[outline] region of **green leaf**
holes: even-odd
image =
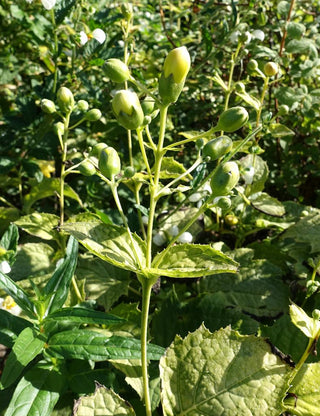
[[[306,30],[306,28],[304,24],[296,22],[289,22],[287,25],[287,31],[288,37],[296,39],[300,39],[305,32]]]
[[[283,240],[290,239],[295,240],[293,241],[308,244],[311,246],[311,253],[315,253],[320,251],[320,214],[315,213],[303,218],[289,228],[283,233],[281,237]]]
[[[135,416],[135,412],[131,406],[127,401],[123,399],[112,390],[107,389],[103,386],[97,384],[96,390],[94,394],[90,396],[84,396],[77,400],[75,404],[73,412],[73,416],[96,416],[100,415],[107,416]]]
[[[237,270],[238,264],[229,257],[207,245],[193,244],[178,244],[160,253],[154,258],[150,272],[155,275],[173,277],[181,277],[185,278],[190,277],[199,277],[224,272],[235,273]]]
[[[279,123],[272,123],[274,124],[270,124],[268,127],[269,132],[271,133],[273,137],[279,137],[294,136],[295,134],[295,132],[290,129],[286,126]]]
[[[124,227],[122,227],[95,221],[97,222],[87,222],[67,223],[63,226],[63,230],[71,234],[85,247],[91,252],[102,259],[120,268],[136,272],[141,271],[140,265],[137,263],[137,259],[135,258],[128,233]],[[139,258],[142,267],[145,267],[146,251],[145,243],[136,234],[132,234],[135,250]]]
[[[55,21],[57,25],[61,24],[66,16],[69,15],[70,11],[76,4],[76,0],[61,0],[54,6]]]
[[[4,233],[10,224],[12,222],[13,222],[18,219],[20,215],[20,211],[16,208],[6,207],[0,207],[0,234]]]
[[[264,185],[268,177],[269,171],[267,164],[260,156],[254,154],[250,154],[240,159],[241,169],[244,170],[248,170],[253,167],[254,169],[254,173],[253,180],[252,184],[246,185],[246,195],[248,196],[260,192],[264,189]]]
[[[141,349],[139,340],[132,338],[128,338],[117,336],[113,336],[109,337],[100,332],[85,330],[72,330],[58,333],[49,339],[48,344],[47,353],[57,358],[67,359],[71,358],[80,359],[86,359],[96,361],[103,361],[111,359],[140,359]],[[150,344],[148,346],[148,358],[154,360],[159,360],[164,351],[164,348]]]
[[[288,388],[288,377],[291,371],[290,367],[281,361],[279,357],[271,353],[270,346],[264,339],[253,336],[242,336],[229,328],[222,329],[212,334],[202,326],[196,331],[189,334],[184,340],[177,336],[173,344],[167,349],[165,354],[160,361],[160,375],[162,383],[162,404],[165,416],[180,416],[188,414],[195,416],[209,415],[216,416],[250,415],[255,416],[278,416],[282,411],[281,403]]]
[[[318,318],[313,318],[308,315],[302,308],[295,304],[290,304],[290,316],[292,321],[294,325],[302,331],[307,338],[315,339],[320,330],[320,322]]]
[[[0,309],[0,343],[6,346],[12,348],[13,344],[20,332],[27,327],[32,326],[31,322],[19,317],[12,314],[4,309]]]
[[[41,199],[49,197],[60,193],[60,182],[59,178],[44,178],[42,182],[34,186],[29,194],[26,195],[24,201],[24,210],[28,213],[35,202]],[[67,184],[65,184],[64,191],[64,196],[76,200],[82,207],[82,202],[80,198],[76,192]]]
[[[18,384],[5,414],[7,416],[40,416],[50,416],[63,388],[65,384],[64,378],[52,364],[38,363],[24,375]]]
[[[239,92],[235,91],[238,96],[244,101],[252,107],[257,111],[259,111],[260,105],[261,107],[260,101],[246,92]]]
[[[20,333],[10,353],[5,365],[1,380],[2,387],[5,388],[9,387],[13,382],[15,382],[25,368],[37,355],[41,353],[44,347],[45,343],[45,338],[32,328],[27,327]]]
[[[57,228],[59,224],[59,217],[53,214],[45,213],[32,213],[32,214],[24,216],[20,218],[14,223],[25,231],[30,234],[38,237],[45,240],[55,240],[59,241],[61,238],[61,233],[58,232]]]
[[[68,242],[66,252],[66,256],[64,260],[58,267],[55,271],[43,290],[43,295],[48,297],[51,296],[48,306],[46,311],[48,315],[53,312],[62,307],[67,298],[70,284],[72,277],[73,277],[77,262],[78,250],[78,243],[76,239],[71,236]]]
[[[78,279],[85,279],[85,290],[87,299],[95,299],[100,305],[104,306],[105,310],[109,310],[114,303],[123,295],[127,295],[128,291],[130,276],[130,272],[127,271],[114,266],[94,256],[87,252],[85,256],[79,256],[76,274]]]
[[[285,209],[282,203],[276,199],[267,194],[262,192],[263,193],[258,193],[251,196],[250,199],[252,206],[259,211],[260,211],[266,214],[277,217],[282,217],[285,213]]]
[[[161,169],[160,178],[163,179],[177,178],[180,175],[186,171],[185,167],[180,163],[176,161],[173,157],[164,157],[161,165]],[[185,180],[190,179],[192,178],[190,174],[183,179]]]
[[[320,386],[319,382],[320,376],[320,363],[304,364],[292,382],[292,385],[284,402],[285,409],[296,416],[320,416],[320,409],[319,405],[320,401]]]
[[[282,270],[278,267],[266,260],[254,260],[254,251],[245,248],[234,250],[235,261],[236,260],[241,264],[237,274],[220,274],[213,277],[205,277],[201,280],[200,285],[201,291],[205,293],[209,292],[215,294],[217,305],[236,309],[253,316],[270,317],[275,317],[281,313],[287,312],[289,295],[288,288],[281,280]]]
[[[3,235],[0,241],[0,246],[8,251],[9,250],[16,251],[19,238],[19,234],[17,226],[14,224],[10,224],[7,230]]]
[[[125,321],[125,319],[120,318],[114,315],[108,314],[104,312],[97,311],[90,309],[82,307],[73,307],[63,308],[52,313],[45,319],[45,322],[51,320],[69,322],[88,324],[93,324],[110,325],[120,323]]]
[[[22,289],[8,276],[0,272],[0,287],[9,295],[10,295],[26,314],[33,319],[36,317],[36,312],[35,306],[29,298],[26,292]]]
[[[311,57],[315,60],[318,56],[317,48],[315,44],[311,39],[304,38],[302,39],[294,39],[289,42],[288,43],[285,48],[287,53],[299,54],[303,54]]]

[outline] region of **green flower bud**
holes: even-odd
[[[176,102],[184,86],[185,80],[190,68],[190,56],[186,47],[182,47],[176,48],[170,51],[165,60],[162,73],[159,82],[159,93],[162,99],[164,104],[168,104]]]
[[[136,93],[129,90],[119,90],[115,95],[112,101],[112,107],[118,121],[120,125],[129,130],[134,130],[143,124],[144,118],[144,114],[142,109],[140,103],[139,99]]]
[[[229,109],[223,112],[220,117],[217,125],[216,129],[219,130],[225,131],[230,133],[240,129],[247,122],[249,117],[248,113],[244,107],[238,106]]]
[[[85,100],[79,100],[77,103],[77,107],[79,111],[84,112],[88,110],[89,106],[88,102]]]
[[[101,118],[102,115],[100,110],[95,108],[93,109],[92,109],[85,114],[85,119],[92,122],[97,121]]]
[[[242,82],[237,82],[235,85],[235,87],[236,91],[240,93],[244,93],[245,91],[245,84]]]
[[[252,59],[248,62],[247,67],[247,69],[251,72],[253,72],[257,70],[258,68],[258,62],[256,60]]]
[[[126,64],[120,60],[115,58],[112,58],[105,61],[103,68],[107,76],[114,82],[119,83],[124,82],[128,80],[130,76],[130,72]]]
[[[284,104],[280,106],[279,105],[278,114],[280,116],[287,115],[289,112],[289,106]]]
[[[87,176],[91,176],[95,174],[96,173],[96,169],[95,166],[89,161],[87,160],[82,162],[78,169],[82,175]]]
[[[63,87],[62,87],[58,90],[57,95],[57,103],[61,111],[66,112],[71,112],[74,106],[74,98],[72,93],[69,88]]]
[[[53,127],[54,131],[58,136],[62,136],[64,133],[64,124],[62,122],[58,122],[56,123],[55,123]]]
[[[223,196],[219,196],[221,197],[216,197],[213,202],[215,203],[217,207],[218,207],[223,211],[224,211],[228,210],[231,206],[231,201],[229,197]]]
[[[271,77],[277,74],[279,70],[279,68],[277,64],[273,62],[267,62],[264,66],[264,72],[266,76]]]
[[[151,98],[147,97],[141,102],[141,106],[145,116],[149,115],[153,112],[155,104],[155,101]]]
[[[56,112],[56,108],[54,102],[48,99],[42,99],[41,102],[41,107],[42,111],[48,114],[51,114]]]
[[[131,178],[135,175],[135,171],[134,167],[131,166],[127,167],[124,171],[124,176],[127,178]]]
[[[207,142],[203,148],[203,149],[202,153],[204,157],[209,157],[211,161],[217,160],[218,159],[227,153],[232,149],[232,140],[227,136],[221,136],[219,137],[211,140]]]
[[[92,157],[97,157],[95,158],[99,159],[101,151],[107,147],[108,147],[106,143],[100,142],[102,143],[99,143],[95,144],[89,153],[89,156]]]
[[[102,148],[99,159],[99,168],[102,174],[107,178],[111,180],[112,180],[114,176],[120,173],[121,169],[121,162],[118,154],[116,150],[112,147],[107,147],[103,149]]]
[[[130,3],[123,3],[121,6],[121,11],[125,19],[129,20],[132,17],[133,13],[133,5]]]
[[[225,164],[219,165],[212,177],[210,185],[212,190],[212,196],[221,196],[228,195],[231,190],[235,187],[238,182],[240,177],[239,170],[238,166],[236,162],[230,161],[232,162],[226,162]]]
[[[239,222],[238,218],[234,215],[233,214],[230,214],[226,215],[224,219],[226,224],[231,226],[235,226]]]

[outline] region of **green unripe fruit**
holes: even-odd
[[[106,147],[101,151],[99,159],[99,163],[98,165],[101,172],[105,177],[111,180],[112,180],[114,176],[120,173],[121,169],[121,162],[118,154],[116,150],[112,147]]]
[[[220,136],[220,137],[213,139],[206,143],[203,149],[202,153],[204,157],[209,157],[211,161],[217,160],[218,159],[227,153],[232,149],[232,140],[227,136]]]
[[[129,130],[135,130],[143,124],[144,118],[144,114],[138,97],[136,93],[129,90],[121,90],[117,91],[112,101],[112,107],[118,121],[120,125]]]
[[[184,86],[185,80],[190,68],[190,62],[191,64],[190,56],[186,47],[182,47],[176,48],[170,51],[165,60],[162,73],[159,82],[159,93],[164,104],[167,105],[176,102]]]
[[[84,112],[88,110],[89,106],[88,102],[85,100],[79,100],[77,103],[77,107],[79,111]]]
[[[253,59],[249,61],[247,65],[247,69],[252,72],[256,71],[258,68],[258,62],[255,60]]]
[[[278,110],[278,114],[279,116],[286,115],[289,113],[289,106],[284,104],[280,106]]]
[[[279,70],[279,68],[277,64],[273,62],[267,62],[264,66],[264,72],[266,76],[271,77],[277,74]]]
[[[78,169],[82,175],[87,176],[91,176],[95,174],[96,173],[96,169],[95,166],[89,161],[87,160],[82,162]]]
[[[102,115],[100,110],[95,108],[93,109],[92,109],[85,114],[85,119],[92,122],[97,121],[101,118]]]
[[[210,183],[212,191],[212,196],[221,196],[228,195],[231,190],[235,187],[239,180],[240,175],[238,166],[236,162],[226,162],[225,164],[219,165],[214,174],[212,178]]]
[[[46,99],[42,99],[41,102],[41,107],[42,111],[48,114],[51,114],[56,112],[56,108],[54,102],[50,100]]]
[[[131,166],[127,167],[124,171],[124,176],[127,178],[131,178],[135,175],[135,171],[134,167]]]
[[[62,87],[58,90],[57,95],[57,103],[61,111],[66,112],[66,113],[71,112],[74,106],[74,97],[72,93],[69,88],[64,87]]]
[[[130,72],[126,64],[120,60],[115,58],[112,58],[105,61],[103,68],[106,74],[113,82],[120,83],[124,82],[128,80],[130,76]]]
[[[219,130],[225,131],[230,133],[235,131],[241,128],[247,122],[249,117],[248,113],[244,107],[238,106],[229,109],[223,112],[220,117],[216,128]]]

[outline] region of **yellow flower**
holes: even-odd
[[[41,171],[45,177],[49,178],[51,177],[51,173],[54,173],[55,171],[55,163],[54,161],[38,160],[37,163]]]

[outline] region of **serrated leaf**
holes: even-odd
[[[114,392],[113,390],[107,389],[103,386],[97,385],[96,391],[93,395],[81,397],[75,404],[72,416],[96,416],[100,415],[109,416],[135,416],[135,412],[129,403]]]
[[[190,277],[199,277],[224,272],[235,273],[239,264],[229,257],[208,245],[192,244],[178,244],[160,253],[154,258],[150,272],[155,275],[173,277],[181,277],[185,278]]]
[[[294,136],[295,134],[295,132],[290,129],[286,126],[279,123],[272,123],[274,124],[270,124],[268,127],[269,132],[271,133],[273,137],[279,137]]]
[[[36,316],[35,310],[36,310],[35,306],[29,298],[26,292],[21,288],[8,276],[0,272],[0,286],[7,294],[11,296],[14,300],[28,316],[34,319]]]
[[[60,393],[63,389],[65,384],[64,378],[52,364],[38,363],[24,375],[18,384],[15,390],[5,415],[8,416],[50,416],[56,403],[59,399]]]
[[[63,308],[52,313],[45,319],[45,322],[52,320],[57,321],[72,322],[80,324],[97,324],[110,325],[120,323],[125,321],[125,319],[120,318],[114,315],[108,314],[104,312],[97,311],[90,309],[82,307],[71,307]]]
[[[295,224],[290,227],[282,234],[281,238],[285,240],[286,239],[291,239],[296,242],[307,244],[311,245],[311,253],[315,253],[320,251],[320,214],[315,213],[301,219]]]
[[[59,217],[53,214],[45,213],[32,213],[32,214],[24,216],[19,219],[14,223],[25,231],[30,234],[46,240],[50,240],[54,239],[59,241],[61,237],[57,229],[60,220]]]
[[[134,338],[115,336],[109,337],[100,332],[85,330],[74,330],[72,331],[64,331],[54,335],[49,339],[48,344],[47,353],[58,358],[65,358],[86,359],[96,361],[104,361],[110,359],[140,359],[141,350],[140,345],[140,341]],[[159,360],[164,351],[164,348],[152,344],[148,344],[148,359]]]
[[[257,194],[251,195],[250,200],[253,207],[259,211],[272,216],[281,217],[285,214],[285,210],[284,206],[281,202],[267,194],[262,192]]]
[[[320,409],[319,405],[320,401],[320,387],[319,383],[320,375],[320,363],[304,364],[292,382],[290,389],[284,402],[285,409],[296,416],[320,416]]]
[[[44,347],[45,343],[45,338],[32,328],[27,327],[20,333],[18,337],[6,362],[3,373],[1,379],[1,384],[3,388],[9,387],[21,374],[24,369],[37,355],[41,353]]]
[[[15,340],[22,330],[28,327],[32,326],[31,322],[19,317],[12,314],[4,309],[0,309],[0,343],[8,347],[12,347]]]
[[[78,222],[76,223],[67,223],[63,226],[63,230],[71,234],[85,247],[91,252],[102,259],[120,268],[136,272],[142,270],[136,259],[133,253],[133,248],[128,233],[124,227],[117,226],[110,224],[105,224],[101,222]],[[134,247],[142,266],[145,267],[146,250],[144,242],[135,234],[133,234]]]
[[[164,157],[162,161],[161,168],[160,178],[163,179],[177,178],[180,175],[186,171],[185,167],[180,163],[176,161],[173,157]],[[190,174],[183,179],[185,180],[190,179],[192,178]]]
[[[51,313],[62,307],[67,298],[69,290],[70,283],[72,278],[73,277],[77,262],[78,250],[78,243],[76,239],[71,236],[68,242],[66,250],[66,255],[62,263],[60,263],[50,279],[47,283],[43,290],[43,295],[50,298],[46,311],[47,315]]]
[[[229,328],[222,329],[212,334],[202,326],[197,331],[189,334],[184,340],[177,336],[160,361],[160,375],[162,383],[162,405],[165,416],[182,416],[190,413],[194,416],[210,415],[215,416],[244,416],[248,415],[257,416],[278,416],[282,411],[281,403],[288,387],[288,378],[291,372],[291,368],[282,362],[279,357],[271,353],[270,347],[264,339],[253,336],[242,336]]]
[[[35,202],[41,199],[49,197],[60,193],[60,182],[59,178],[44,178],[42,182],[36,185],[32,188],[30,193],[25,196],[24,201],[24,210],[28,213]],[[67,184],[65,184],[64,191],[64,196],[76,200],[82,207],[82,202],[78,194]]]

